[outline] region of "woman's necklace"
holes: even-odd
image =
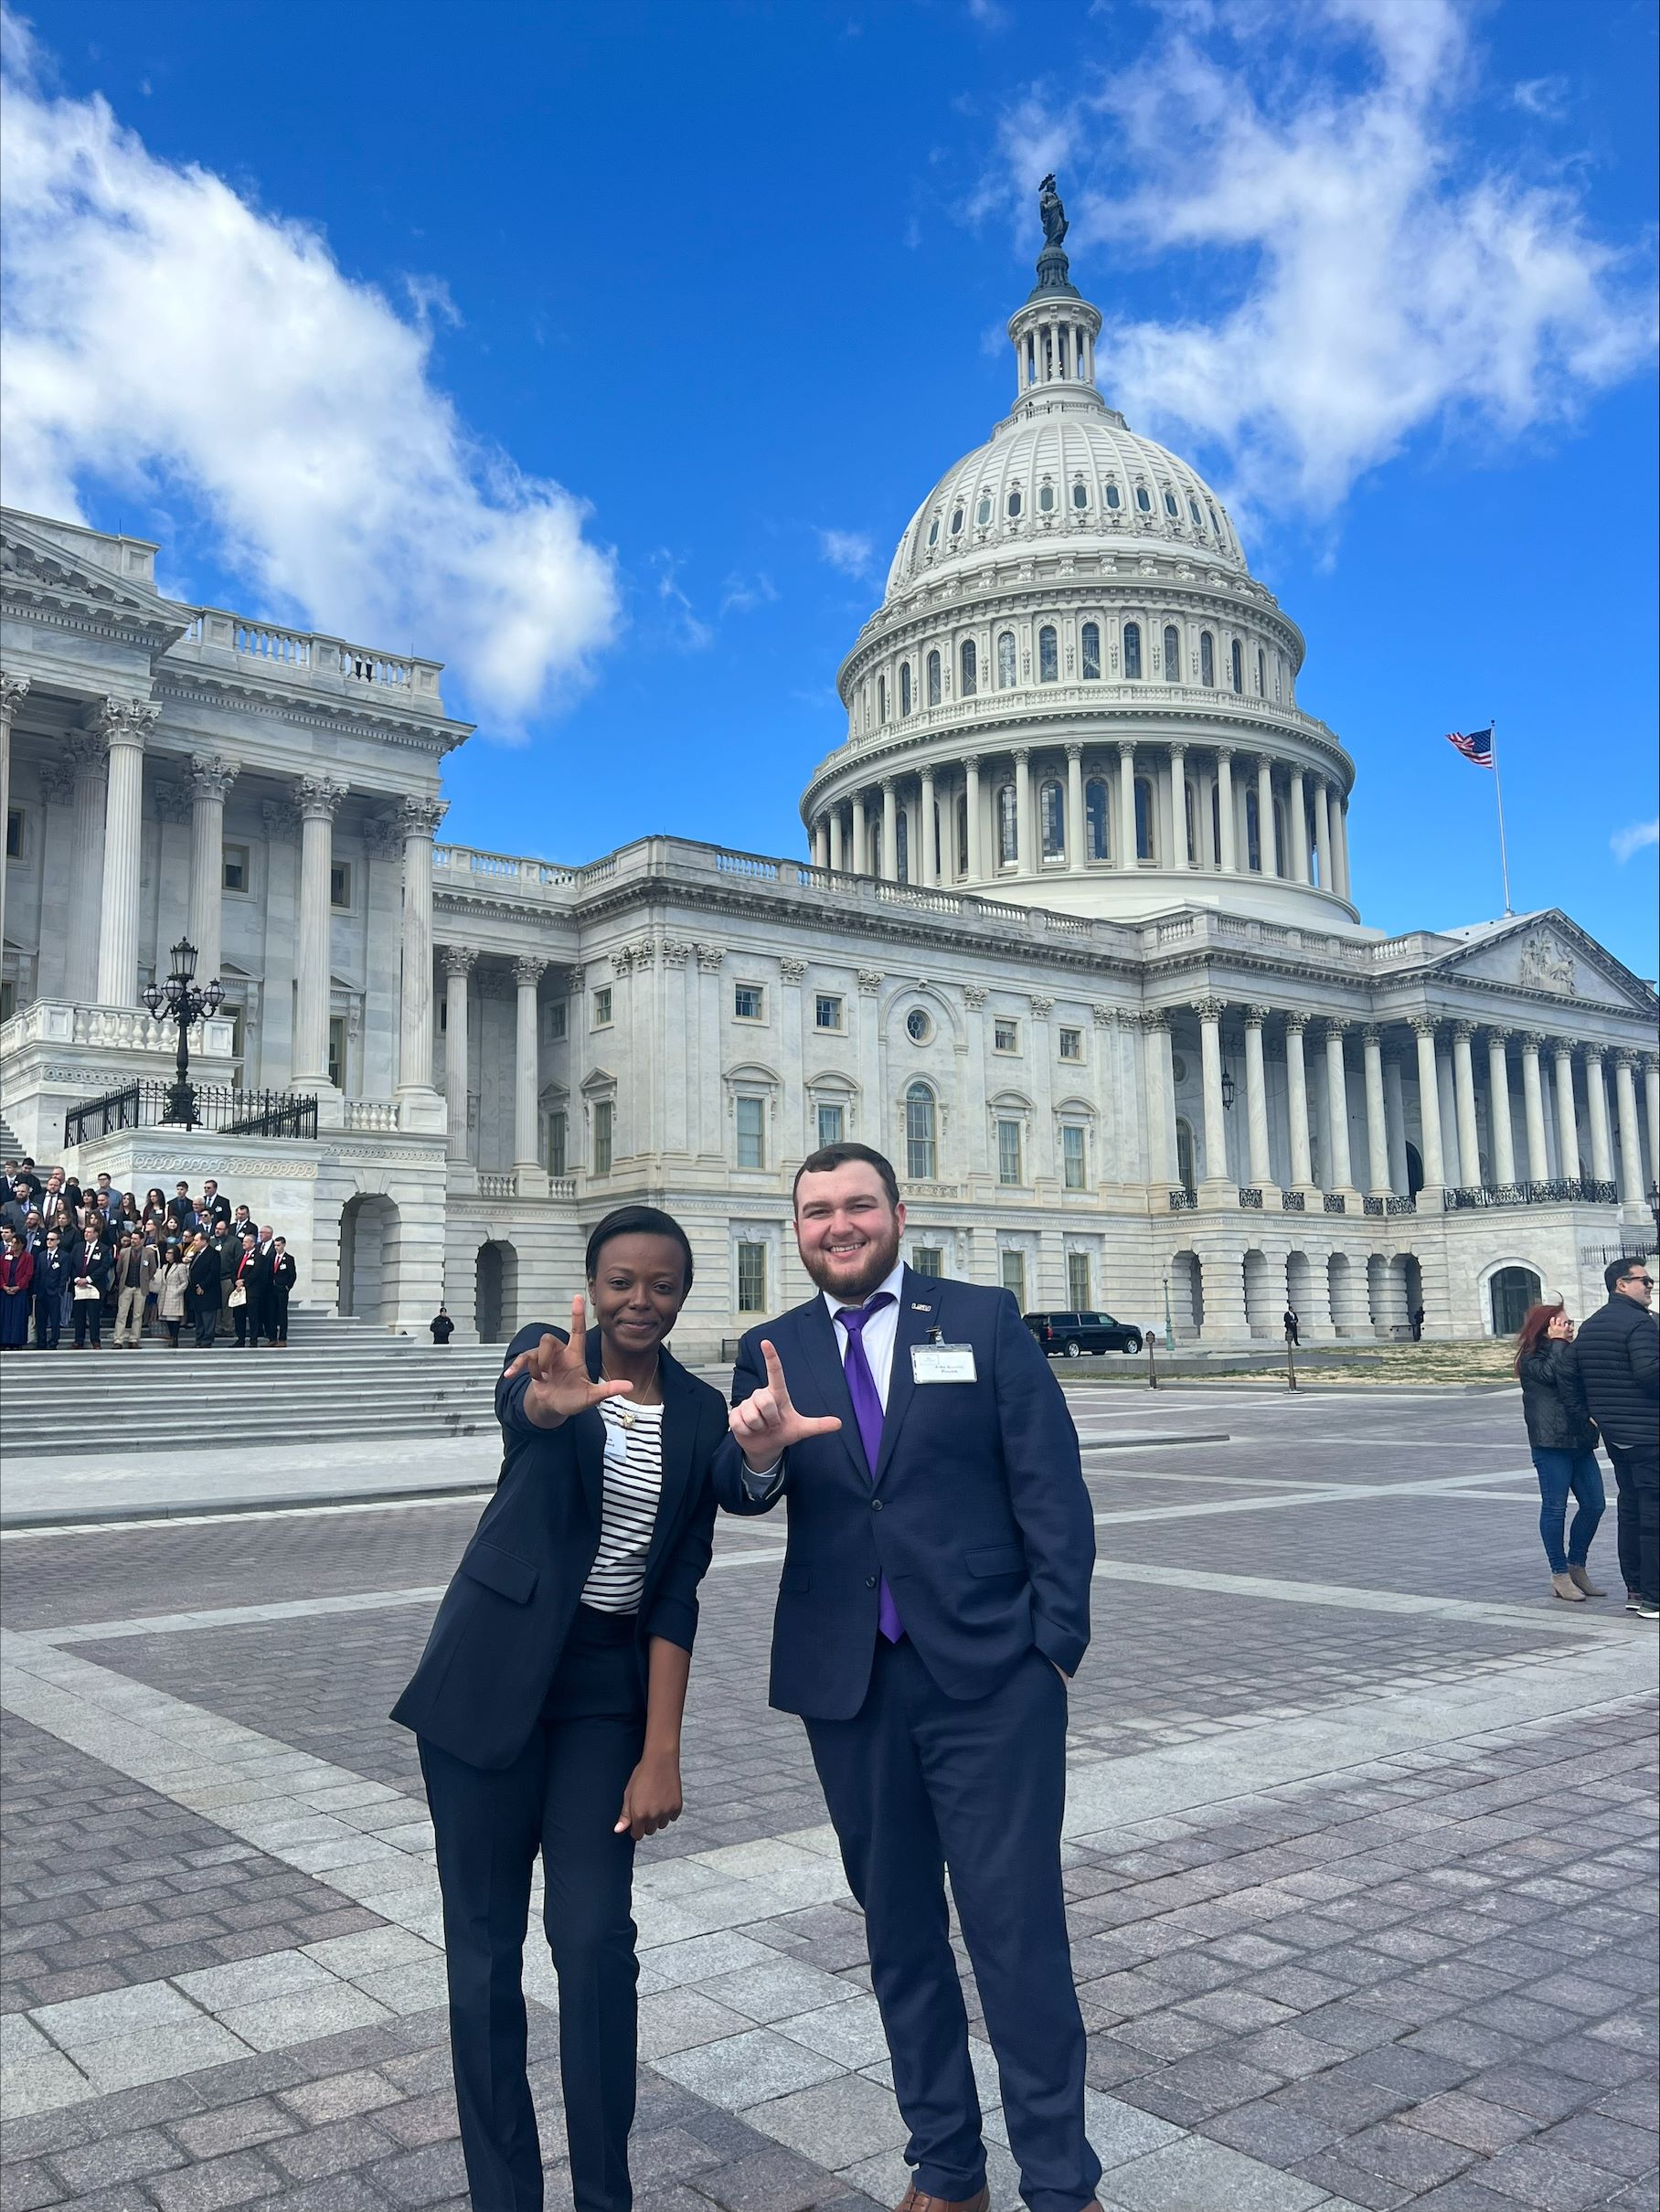
[[[638,1407],[644,1400],[638,1394],[633,1402],[613,1399],[609,1401],[624,1429],[633,1429],[638,1417]],[[646,1393],[656,1389],[660,1365],[660,1354],[654,1361],[653,1370],[644,1387]],[[601,1378],[608,1381],[617,1379],[611,1377],[601,1357]]]

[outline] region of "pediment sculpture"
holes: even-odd
[[[1577,984],[1574,959],[1565,945],[1548,931],[1541,929],[1532,931],[1522,945],[1518,974],[1523,984],[1567,994],[1573,994]]]

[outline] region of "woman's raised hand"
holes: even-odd
[[[538,1428],[550,1429],[609,1398],[632,1394],[633,1385],[625,1381],[591,1382],[587,1370],[585,1300],[580,1295],[572,1300],[570,1334],[564,1344],[551,1332],[544,1334],[534,1347],[519,1355],[505,1370],[504,1380],[526,1374],[530,1378],[522,1402],[525,1418]]]
[[[807,1438],[840,1430],[839,1417],[806,1417],[793,1408],[779,1357],[771,1342],[762,1339],[761,1347],[767,1373],[767,1383],[729,1410],[729,1425],[748,1465],[758,1474],[773,1465],[788,1448]]]

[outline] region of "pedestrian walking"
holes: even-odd
[[[1631,1255],[1606,1267],[1607,1303],[1580,1324],[1576,1346],[1578,1367],[1590,1412],[1598,1425],[1613,1466],[1616,1484],[1618,1551],[1629,1613],[1660,1622],[1660,1334],[1651,1310],[1653,1277],[1644,1258]]]
[[[1573,1324],[1559,1301],[1532,1305],[1518,1334],[1515,1369],[1522,1387],[1524,1418],[1540,1494],[1539,1526],[1556,1599],[1571,1603],[1607,1594],[1589,1577],[1588,1553],[1606,1505],[1597,1452],[1598,1431],[1587,1406],[1573,1341]],[[1563,1537],[1569,1496],[1575,1501],[1574,1523]]]

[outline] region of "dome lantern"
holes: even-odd
[[[1016,415],[1030,413],[1039,405],[1048,412],[1057,404],[1100,408],[1103,405],[1094,387],[1094,349],[1102,321],[1099,310],[1083,299],[1070,282],[1069,261],[1062,243],[1069,226],[1052,173],[1040,187],[1040,209],[1045,242],[1037,262],[1037,285],[1006,326],[1016,356]]]

